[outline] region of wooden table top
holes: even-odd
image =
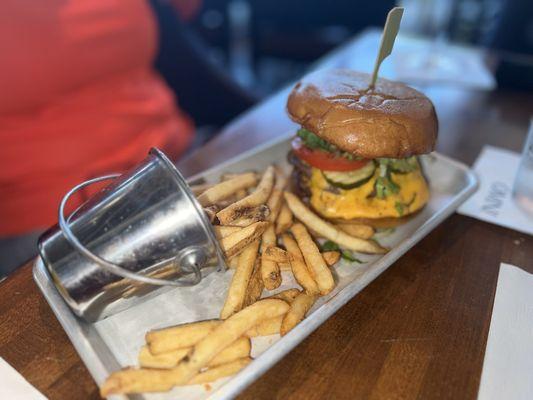
[[[417,398],[476,399],[500,262],[509,262],[533,273],[533,237],[466,217],[454,214],[432,232],[314,332],[309,337],[241,394],[241,399],[292,399]],[[31,264],[21,268],[0,284],[0,355],[50,399],[99,399],[97,387],[32,279]],[[533,101],[533,94],[505,91],[485,92],[432,86],[424,89],[434,102],[440,121],[439,151],[469,164],[473,162],[485,143],[519,151],[524,140]],[[293,127],[284,113],[285,90],[236,120],[207,146],[179,164],[185,175],[193,174],[265,141],[285,133]]]

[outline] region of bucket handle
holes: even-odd
[[[81,183],[72,188],[61,200],[59,208],[59,226],[66,240],[80,253],[87,258],[113,274],[120,276],[124,278],[141,282],[148,284],[162,286],[174,286],[179,287],[196,285],[201,281],[202,277],[199,265],[195,263],[190,265],[195,275],[193,279],[189,280],[185,279],[172,281],[163,279],[153,278],[130,271],[118,265],[103,259],[89,250],[79,241],[70,228],[65,218],[64,211],[65,206],[71,196],[79,190],[94,183],[119,177],[121,174],[112,174],[91,179]]]

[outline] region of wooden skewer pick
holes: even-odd
[[[395,40],[399,30],[404,8],[402,7],[395,7],[389,11],[383,31],[381,39],[379,51],[376,59],[370,84],[370,88],[374,87],[376,82],[380,66],[383,60],[391,54]]]

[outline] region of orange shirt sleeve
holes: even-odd
[[[157,28],[149,5],[144,0],[69,0],[62,2],[36,2],[31,5],[17,0],[5,0],[0,18],[0,51],[4,56],[0,68],[0,90],[10,96],[0,96],[0,224],[0,236],[8,236],[44,228],[57,221],[57,207],[60,199],[70,187],[84,180],[107,173],[124,171],[146,156],[150,147],[157,146],[176,159],[188,146],[194,133],[192,123],[178,108],[173,94],[152,67],[157,45]]]

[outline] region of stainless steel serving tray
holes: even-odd
[[[380,238],[380,242],[390,247],[391,251],[382,256],[361,256],[366,264],[335,267],[339,283],[335,291],[317,303],[307,318],[282,339],[276,337],[257,345],[262,349],[253,362],[238,374],[215,383],[209,392],[202,387],[196,388],[194,392],[174,391],[167,394],[128,396],[132,399],[159,399],[194,398],[227,399],[235,396],[291,350],[329,317],[390,266],[401,256],[459,207],[477,188],[477,177],[467,166],[437,153],[422,157],[423,164],[431,186],[431,199],[425,208],[406,224],[396,229],[393,234]],[[144,318],[156,318],[162,303],[169,294],[165,293],[159,296],[159,303],[150,300],[116,316],[116,321],[107,319],[102,323],[92,324],[78,319],[70,310],[57,291],[41,261],[37,259],[33,271],[35,280],[97,384],[101,385],[109,374],[135,359],[135,347],[118,349],[116,343],[122,343],[127,339],[119,339],[130,333],[133,342],[141,340],[143,333],[137,332]],[[214,182],[223,172],[239,172],[247,170],[259,170],[274,162],[288,169],[286,159],[290,141],[285,137],[255,148],[222,164],[190,178],[190,181],[202,178]],[[207,291],[217,292],[213,297],[213,310],[206,312],[201,310],[195,313],[195,317],[210,318],[216,316],[221,307],[214,303],[222,301],[228,278],[222,274],[215,273],[208,276]],[[188,308],[194,308],[196,294],[182,290],[178,297],[168,301],[192,301]],[[180,314],[178,303],[174,302],[172,308],[176,313],[177,322],[185,322],[190,316]],[[149,328],[164,326],[170,321],[161,321],[160,325]]]

